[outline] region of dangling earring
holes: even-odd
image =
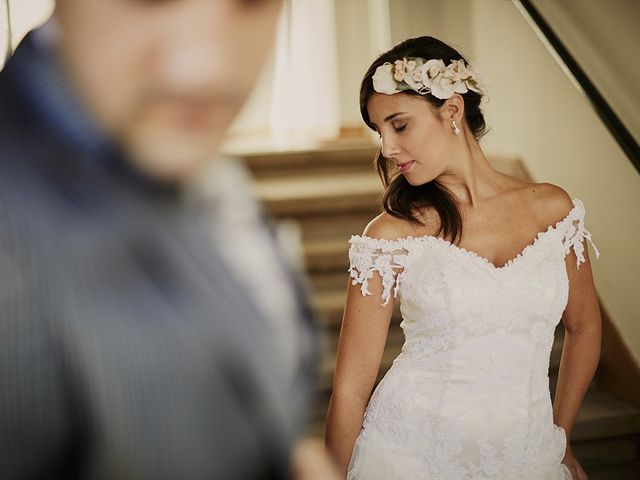
[[[460,135],[460,130],[456,124],[455,120],[452,119],[451,121],[453,130],[455,135],[457,136]]]

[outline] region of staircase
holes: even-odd
[[[244,157],[255,178],[255,191],[277,219],[296,221],[301,227],[305,265],[313,289],[312,302],[320,315],[321,325],[328,340],[320,365],[313,421],[309,428],[309,435],[323,437],[324,421],[331,392],[331,383],[348,279],[348,240],[352,234],[361,234],[365,226],[379,211],[381,185],[372,165],[375,149],[371,146],[356,143],[315,151],[252,154]],[[586,395],[571,437],[574,452],[591,480],[606,479],[640,479],[640,413],[634,408],[599,389],[594,381]],[[400,351],[403,341],[399,312],[396,305],[376,383],[383,377]],[[564,330],[561,322],[557,328],[550,361],[550,387],[553,398],[562,348]],[[491,158],[492,164],[500,171],[525,180],[530,179],[525,168],[517,159]]]

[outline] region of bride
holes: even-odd
[[[376,166],[384,184],[383,213],[371,220],[362,234],[351,236],[349,253],[351,281],[348,288],[326,425],[325,445],[349,480],[438,479],[563,480],[588,478],[572,453],[569,441],[577,413],[597,365],[600,351],[601,321],[585,239],[592,240],[584,225],[584,203],[551,183],[527,183],[494,170],[477,142],[487,132],[480,104],[485,92],[473,70],[457,51],[433,37],[424,36],[402,42],[375,60],[366,73],[359,93],[362,118],[382,138]],[[399,301],[405,340],[401,353],[373,392],[396,297]],[[550,399],[548,369],[555,328],[562,318],[566,332],[554,402]]]

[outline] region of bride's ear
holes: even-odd
[[[447,123],[451,121],[451,119],[455,120],[460,125],[462,121],[464,114],[464,101],[462,97],[459,93],[455,93],[446,100],[443,104],[440,109],[443,121],[447,122]]]

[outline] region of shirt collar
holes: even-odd
[[[59,62],[55,50],[56,25],[52,19],[28,34],[15,54],[15,63],[17,74],[20,78],[20,85],[34,114],[63,141],[81,150],[94,160],[104,159],[113,154],[113,147],[80,102]]]

